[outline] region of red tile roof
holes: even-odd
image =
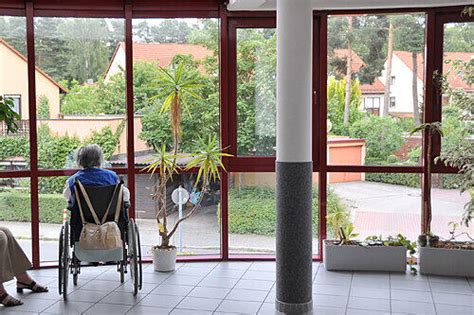
[[[195,60],[202,60],[209,56],[212,56],[212,52],[205,47],[204,46],[187,44],[159,43],[133,43],[133,55],[135,61],[141,61],[158,62],[159,66],[165,67],[171,64],[173,58],[177,55],[192,55]],[[125,49],[124,43],[119,44]]]
[[[48,80],[59,88],[61,92],[67,92],[67,89],[62,86],[52,78],[45,72],[42,70],[37,66],[35,66],[36,71],[38,72]],[[0,39],[0,44],[4,45],[7,48],[27,63],[28,59],[12,46],[6,42],[6,41],[1,38]]]
[[[467,91],[474,91],[474,87],[469,85],[457,74],[453,70],[448,75],[448,82],[452,88],[461,88]],[[444,52],[444,62],[448,61],[459,60],[466,62],[474,58],[474,52],[470,53],[462,52]],[[394,53],[411,71],[413,68],[412,53],[407,51],[395,51]],[[424,56],[420,53],[417,57],[417,75],[420,80],[424,81]],[[443,73],[448,73],[451,67],[450,63],[443,63]]]
[[[360,88],[363,94],[378,93],[384,93],[384,85],[377,77],[372,84],[360,84]],[[357,72],[365,65],[362,59],[352,50],[352,65],[351,67],[353,72]],[[348,54],[348,49],[334,49],[334,57],[344,59],[346,59]]]

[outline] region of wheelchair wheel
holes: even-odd
[[[142,282],[143,284],[142,277],[143,274],[142,269],[142,263],[141,246],[140,235],[138,226],[134,221],[135,226],[137,243],[138,253],[138,266],[139,284],[139,290],[143,289],[142,288]]]
[[[77,286],[78,280],[78,276],[80,273],[80,263],[79,261],[73,253],[72,263],[72,267],[73,281],[74,286]]]
[[[138,262],[138,254],[137,239],[136,226],[134,220],[130,219],[128,223],[128,256],[130,267],[130,273],[132,281],[133,287],[133,295],[136,296],[138,292],[139,288],[139,278],[138,271],[139,273]]]
[[[64,300],[67,300],[67,292],[69,269],[69,265],[70,261],[69,254],[69,226],[68,222],[65,222],[61,230],[59,242],[59,252],[58,285],[59,294],[63,295]]]

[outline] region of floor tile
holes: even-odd
[[[246,271],[252,264],[252,262],[222,262],[216,266],[213,270],[213,271],[218,270],[239,270]]]
[[[349,315],[389,315],[392,313],[388,312],[378,311],[374,311],[363,309],[356,309],[348,308],[346,313],[344,314]]]
[[[208,276],[213,277],[232,278],[239,279],[243,276],[246,271],[244,270],[223,269],[213,269],[208,275]]]
[[[224,298],[228,300],[246,301],[259,302],[263,302],[269,293],[266,291],[251,290],[245,289],[234,289]]]
[[[101,300],[100,299],[100,303],[113,304],[130,305],[134,305],[138,303],[144,296],[145,295],[140,294],[140,293],[133,297],[133,293],[123,292],[112,292]]]
[[[235,288],[242,289],[256,290],[269,291],[272,287],[274,283],[273,281],[255,280],[248,280],[242,279],[236,284]]]
[[[314,306],[313,309],[313,314],[322,315],[341,315],[345,314],[345,309],[341,308],[328,307],[324,306]]]
[[[196,298],[194,298],[196,297],[186,297],[178,304],[177,308],[187,309],[198,310],[212,311],[216,310],[216,309],[221,302],[221,300],[219,299]]]
[[[184,298],[182,297],[176,296],[154,295],[148,295],[140,301],[137,305],[144,306],[149,306],[167,308],[173,308]]]
[[[198,286],[208,287],[227,288],[232,288],[236,285],[239,280],[239,279],[226,278],[214,277],[206,277],[200,282]]]
[[[257,314],[260,315],[274,315],[276,311],[275,308],[275,304],[273,303],[263,303],[260,308]]]
[[[171,274],[166,273],[152,272],[154,273],[149,273],[143,274],[143,281],[144,283],[159,284],[161,283],[171,276]]]
[[[390,282],[389,278],[381,278],[367,277],[363,277],[359,276],[358,278],[354,277],[352,280],[352,286],[361,287],[369,287],[374,288],[389,289],[390,287]]]
[[[276,272],[276,263],[274,262],[254,262],[249,268],[248,270],[255,271],[263,271]]]
[[[174,273],[181,275],[188,275],[193,276],[204,277],[212,271],[212,269],[202,268],[192,267],[184,266]]]
[[[21,311],[17,311],[13,310],[10,308],[8,309],[4,308],[0,308],[0,314],[5,315],[35,315],[40,313],[33,312]]]
[[[126,312],[130,310],[131,306],[127,305],[107,304],[96,304],[93,306],[84,313],[85,315],[89,314],[93,315],[102,314],[113,314],[115,315],[128,313]]]
[[[396,289],[392,289],[391,292],[391,299],[394,300],[409,301],[420,302],[433,303],[432,295],[431,292],[427,291],[405,290]]]
[[[390,299],[390,289],[386,288],[364,287],[352,286],[350,290],[350,295],[356,297],[374,298],[381,299]]]
[[[240,314],[254,314],[258,312],[262,303],[256,302],[242,301],[238,301],[224,300],[219,306],[217,309],[218,312],[236,312],[236,311]]]
[[[83,302],[89,302],[93,303],[97,302],[106,296],[106,295],[110,293],[106,291],[96,291],[81,289],[75,291],[68,295],[68,301]]]
[[[44,313],[51,314],[60,314],[71,315],[80,314],[94,305],[93,303],[79,302],[74,302],[70,301],[66,302],[62,301],[60,301],[45,310]]]
[[[254,280],[258,280],[275,281],[276,277],[276,276],[275,272],[261,271],[254,271],[248,270],[242,277],[242,279]]]
[[[175,308],[177,309],[172,310],[171,315],[211,315],[214,313],[211,311],[203,311],[195,310],[181,309]]]
[[[188,296],[192,297],[211,298],[224,299],[226,296],[230,291],[230,289],[222,288],[201,287],[195,287],[189,294]]]
[[[333,295],[348,296],[349,294],[350,288],[349,286],[345,286],[329,284],[313,284],[313,294],[320,294]]]
[[[15,306],[15,311],[38,312],[41,312],[48,308],[54,304],[58,302],[57,301],[51,300],[31,299],[27,299],[29,300],[23,300],[24,304],[19,306]],[[1,315],[1,310],[0,313]]]
[[[454,284],[462,285],[468,283],[468,279],[465,277],[442,276],[435,275],[431,275],[429,276],[428,277],[430,282],[435,283]]]
[[[175,274],[173,275],[172,275],[163,282],[163,284],[172,285],[187,285],[194,286],[198,284],[198,283],[204,278],[200,276],[196,276],[184,275]]]
[[[131,309],[127,312],[127,315],[162,315],[169,314],[173,309],[171,308],[167,308],[153,307],[137,305]]]
[[[122,284],[118,281],[97,280],[92,280],[89,282],[81,288],[87,290],[110,291],[114,290],[120,286]]]
[[[172,285],[167,285],[164,284],[160,285],[150,292],[150,294],[168,295],[181,296],[183,297],[189,294],[193,288],[193,286]]]
[[[413,290],[426,291],[430,291],[430,284],[426,281],[416,281],[396,280],[391,280],[390,283],[390,288],[393,289],[397,289],[406,290],[404,289]]]
[[[26,293],[18,294],[18,296],[22,299],[41,299],[58,300],[62,299],[62,297],[58,292],[57,288],[51,288],[50,287],[49,292],[38,293],[28,292],[27,290],[23,291]]]
[[[433,292],[433,298],[435,303],[452,305],[456,305],[474,307],[474,295],[468,295],[458,294],[439,292]]]
[[[316,306],[332,307],[339,308],[346,308],[348,300],[348,296],[341,296],[323,295],[313,294],[313,305]]]
[[[202,269],[205,268],[210,270],[215,268],[219,263],[220,262],[188,262],[183,265],[183,267],[188,268],[186,267],[194,268],[198,268]]]
[[[435,308],[438,315],[454,315],[452,314],[459,315],[472,315],[474,312],[473,308],[470,306],[452,305],[440,304],[436,304]]]
[[[456,293],[459,294],[471,294],[473,293],[472,289],[468,283],[461,283],[457,284],[449,283],[435,282],[431,282],[430,285],[431,287],[431,291],[436,292]]]
[[[390,300],[378,299],[363,298],[357,297],[350,297],[349,300],[348,304],[348,308],[376,311],[390,312]]]
[[[352,280],[352,276],[351,275],[343,274],[326,274],[328,273],[320,274],[319,271],[314,280],[314,284],[328,284],[337,285],[348,286],[350,285]]]
[[[417,302],[407,301],[402,301],[392,300],[391,303],[392,312],[396,312],[412,314],[436,314],[435,307],[434,309],[434,304],[430,303]]]
[[[390,273],[390,280],[409,281],[418,281],[427,282],[428,280],[428,276],[419,274],[419,273],[415,275],[411,273],[407,272],[403,273]]]
[[[133,286],[131,282],[129,281],[130,282],[126,282],[120,286],[115,289],[115,291],[126,292],[130,293],[133,292]],[[139,293],[146,294],[150,292],[158,286],[158,284],[143,283],[142,286],[142,288]]]

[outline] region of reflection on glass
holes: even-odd
[[[274,156],[276,148],[276,34],[275,29],[237,29],[237,129],[237,143],[238,155],[249,156]]]
[[[21,119],[18,123],[19,130],[15,133],[8,133],[5,122],[0,122],[0,170],[23,170],[29,168],[29,111],[27,67],[26,34],[26,19],[22,17],[0,16],[0,96],[13,102],[13,110],[20,115]]]
[[[27,256],[31,259],[32,250],[31,231],[31,205],[30,182],[29,178],[0,178],[0,226],[8,228],[12,233],[20,244]]]
[[[211,184],[210,191],[204,198],[201,208],[191,217],[181,224],[181,233],[176,232],[171,240],[171,244],[178,247],[178,255],[186,256],[199,255],[206,255],[210,254],[219,255],[221,238],[220,233],[220,182],[215,182]],[[155,175],[143,174],[135,177],[136,193],[136,215],[140,233],[143,255],[147,256],[153,246],[159,245],[160,239],[156,218],[157,210],[157,201],[153,200],[153,186],[159,182],[159,176]],[[180,215],[179,206],[174,203],[172,198],[172,194],[174,190],[181,186],[189,192],[189,199],[185,205],[181,209],[182,217],[191,211],[196,202],[199,197],[200,192],[198,188],[194,188],[194,182],[197,174],[184,173],[174,177],[167,185],[167,196],[168,230],[171,230],[178,219]]]
[[[421,134],[409,135],[415,126],[421,123],[422,115],[424,76],[425,14],[400,14],[398,15],[371,15],[331,16],[328,20],[328,81],[327,94],[328,118],[328,164],[340,165],[420,165]]]
[[[399,173],[328,173],[328,192],[332,197],[328,199],[328,238],[334,237],[334,231],[345,224],[352,223],[354,227],[354,233],[358,233],[361,240],[373,235],[385,237],[401,233],[413,241],[417,240],[421,227],[421,201],[420,174]],[[339,212],[343,213],[342,220],[333,220],[332,214]]]
[[[90,143],[97,143],[103,148],[107,166],[121,167],[125,165],[126,146],[125,99],[125,65],[115,68],[112,64],[113,58],[124,39],[124,21],[120,19],[80,18],[35,18],[35,60],[37,68],[36,79],[36,87],[38,118],[38,151],[39,167],[51,169],[76,168],[73,159],[74,152],[82,145]]]

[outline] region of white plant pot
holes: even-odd
[[[419,259],[420,273],[423,274],[434,275],[451,276],[474,277],[474,250],[454,249],[423,247],[419,247]]]
[[[162,272],[167,272],[174,271],[176,266],[177,249],[175,248],[166,249],[152,248],[153,259],[154,267],[155,271]]]
[[[406,272],[406,261],[407,249],[403,246],[379,246],[335,245],[330,241],[324,241],[324,263],[326,270],[331,271],[381,271]]]

